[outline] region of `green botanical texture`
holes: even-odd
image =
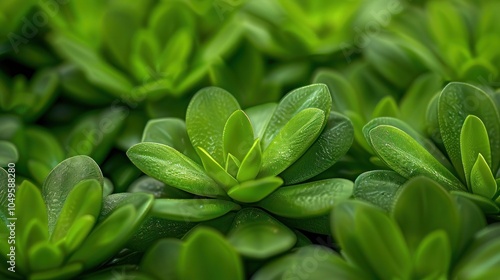
[[[413,130],[406,124],[400,120],[385,118],[377,118],[369,122],[363,129],[366,140],[377,156],[384,164],[404,178],[409,179],[419,176],[424,176],[434,180],[450,191],[474,201],[486,214],[497,216],[500,212],[498,197],[499,193],[497,179],[500,160],[499,149],[500,116],[496,103],[491,95],[480,89],[469,84],[453,82],[447,85],[437,97],[430,101],[427,116],[432,141]],[[355,196],[373,202],[384,208],[389,209],[395,194],[402,182],[389,176],[385,176],[382,189],[388,194],[389,199],[376,200],[368,194],[377,189],[376,185],[380,180],[370,176],[361,175],[356,181],[354,190]],[[438,147],[445,151],[444,155]]]
[[[296,244],[296,234],[285,225],[328,235],[328,216],[332,207],[339,201],[351,197],[353,183],[345,179],[328,179],[303,183],[329,168],[348,151],[353,138],[351,122],[341,114],[330,113],[331,97],[325,85],[314,84],[291,91],[277,104],[266,104],[242,110],[234,97],[224,90],[214,87],[202,89],[192,99],[187,109],[185,126],[183,121],[169,118],[150,121],[144,131],[143,142],[133,146],[127,152],[128,157],[141,171],[163,183],[165,195],[157,196],[151,212],[153,217],[171,221],[210,225],[228,234],[228,240],[240,254],[253,258],[268,258],[291,249]],[[169,195],[171,188],[199,197],[180,197],[176,194]],[[159,194],[157,190],[149,189],[145,186],[134,190]]]
[[[402,186],[389,213],[378,207],[362,201],[350,200],[341,202],[334,207],[332,218],[332,232],[341,247],[342,255],[345,259],[331,265],[339,268],[354,267],[356,271],[370,276],[366,278],[355,277],[352,273],[349,279],[480,279],[497,270],[492,267],[498,265],[499,259],[495,256],[491,256],[482,267],[478,262],[476,268],[463,266],[473,259],[478,261],[490,253],[485,251],[496,247],[500,236],[490,234],[499,230],[497,226],[486,227],[486,221],[479,208],[467,199],[449,194],[446,189],[430,179],[419,176],[411,179]]]
[[[7,186],[7,173],[2,169],[2,202],[1,216],[3,224],[0,231],[5,240],[0,247],[5,264],[9,260],[7,256],[15,245],[16,274],[3,269],[1,274],[10,279],[14,274],[16,278],[43,279],[71,279],[98,266],[109,259],[121,249],[144,219],[152,206],[153,196],[148,194],[136,194],[110,195],[104,194],[102,174],[97,164],[91,158],[84,156],[76,156],[63,161],[50,172],[40,189],[26,179],[16,187]],[[14,242],[7,244],[8,236],[13,236]],[[116,196],[122,196],[121,203],[116,203]],[[14,192],[16,197],[7,195]],[[12,202],[16,208],[9,206]],[[13,229],[16,235],[10,234]]]
[[[139,271],[149,276],[145,279],[207,279],[220,279],[235,280],[244,279],[243,264],[240,256],[226,239],[218,231],[205,227],[199,227],[189,233],[183,241],[172,239],[162,239],[150,248],[142,260]]]

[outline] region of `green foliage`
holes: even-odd
[[[429,104],[429,127],[437,132],[432,134],[433,145],[429,140],[415,132],[404,128],[399,122],[388,122],[381,118],[375,119],[365,126],[363,130],[367,141],[377,156],[389,167],[403,177],[408,179],[423,175],[436,181],[449,190],[466,197],[477,203],[485,213],[496,216],[500,213],[497,198],[499,192],[496,180],[500,159],[497,154],[500,136],[498,136],[500,121],[496,104],[490,95],[480,89],[466,83],[450,83],[442,91],[436,99]],[[370,191],[373,187],[374,182],[370,182],[369,176],[356,179],[355,194],[373,201],[364,194],[364,190]],[[399,183],[386,182],[393,187],[387,191],[393,193],[397,192]],[[387,209],[391,202],[390,200],[380,200],[378,204]],[[441,145],[445,147],[446,157],[436,148]],[[454,165],[449,165],[448,160]]]
[[[106,261],[119,251],[144,219],[152,206],[153,196],[146,194],[126,194],[121,204],[114,203],[115,195],[103,195],[103,176],[97,164],[87,156],[76,156],[63,161],[50,172],[40,189],[26,179],[16,188],[15,197],[8,196],[7,180],[2,180],[2,211],[1,216],[3,225],[0,231],[7,241],[7,236],[15,237],[9,247],[5,241],[0,248],[5,263],[9,260],[7,256],[15,243],[15,268],[17,275],[34,279],[69,279],[92,269]],[[15,210],[9,206],[9,203],[15,203]],[[8,270],[1,272],[7,277]],[[15,235],[10,234],[11,229],[15,231]],[[10,227],[14,223],[15,229]]]
[[[229,242],[237,242],[236,248],[244,255],[251,254],[269,257],[283,251],[268,245],[273,240],[295,240],[295,234],[265,213],[258,214],[256,206],[265,209],[280,219],[288,219],[285,223],[299,224],[303,219],[312,218],[316,219],[314,223],[307,225],[302,224],[297,228],[328,234],[327,217],[331,208],[336,202],[352,196],[352,182],[344,179],[329,179],[298,184],[319,174],[335,163],[349,149],[352,139],[352,127],[346,118],[338,114],[330,115],[331,98],[325,85],[316,84],[291,91],[278,105],[250,108],[248,116],[230,94],[219,88],[206,88],[198,92],[188,106],[185,124],[179,119],[162,119],[149,122],[144,132],[143,142],[130,148],[127,153],[132,162],[145,173],[169,186],[200,197],[194,197],[178,199],[174,197],[156,199],[152,211],[153,217],[182,222],[200,222],[223,217],[231,211],[239,211],[232,223],[241,225],[241,229],[229,229]],[[257,223],[257,217],[243,219],[239,217],[248,215],[267,216]],[[255,240],[250,236],[259,230],[263,236]],[[290,249],[296,241],[289,241],[284,249]],[[285,173],[290,166],[294,168],[294,173]],[[307,164],[314,159],[317,164]]]

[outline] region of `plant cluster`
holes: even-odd
[[[500,28],[496,15],[500,7],[496,0],[408,1],[359,0],[341,1],[265,0],[62,0],[26,1],[4,0],[0,3],[0,274],[1,279],[225,279],[229,280],[250,279],[496,279],[500,268],[500,108],[498,35]]]

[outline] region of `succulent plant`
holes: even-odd
[[[401,180],[399,176],[407,179],[417,176],[425,176],[436,181],[448,190],[455,192],[472,200],[478,204],[485,213],[494,216],[500,214],[497,180],[500,158],[500,118],[495,100],[497,94],[493,92],[489,94],[478,88],[468,84],[455,82],[447,85],[438,96],[429,103],[428,115],[428,129],[432,141],[419,134],[403,121],[392,118],[377,118],[368,123],[363,129],[366,139],[377,155],[386,165],[398,174],[388,171],[375,171],[361,175],[356,181],[356,196],[371,200],[379,200],[379,204],[390,204],[390,193],[395,193]],[[376,184],[383,185],[378,193]],[[440,148],[444,148],[444,154]]]
[[[221,217],[232,211],[240,211],[235,218],[221,223],[230,227],[229,239],[237,244],[241,238],[239,251],[255,257],[266,257],[283,249],[273,249],[277,243],[284,248],[292,248],[296,239],[293,232],[280,223],[283,222],[293,227],[320,233],[328,233],[328,213],[336,201],[350,197],[353,183],[344,179],[330,179],[301,183],[319,174],[335,163],[348,149],[352,141],[352,127],[348,119],[338,114],[330,112],[331,98],[326,86],[318,84],[296,89],[283,98],[279,104],[266,104],[242,110],[232,95],[222,89],[213,87],[200,90],[191,101],[186,114],[186,122],[179,119],[163,119],[150,121],[144,131],[143,142],[135,145],[128,150],[127,154],[132,162],[146,174],[182,192],[170,193],[170,198],[156,198],[151,215],[172,221],[201,222]],[[273,237],[273,230],[284,240],[291,240],[284,243],[269,242],[269,247],[259,252],[246,245],[247,232],[263,231]],[[242,212],[246,208],[254,209],[254,216]],[[281,221],[275,220],[269,213]]]
[[[499,270],[500,255],[498,251],[500,244],[499,232],[500,228],[496,225],[486,227],[486,222],[483,214],[475,204],[461,196],[450,195],[445,189],[435,182],[425,177],[417,177],[411,179],[402,186],[389,213],[381,208],[362,201],[348,200],[340,202],[334,207],[331,219],[333,235],[341,247],[341,256],[323,247],[305,246],[293,253],[273,261],[256,273],[253,278],[257,280],[274,279],[281,277],[301,279],[320,279],[324,278],[347,279],[493,279]]]
[[[70,279],[87,271],[94,269],[109,259],[121,249],[144,219],[152,205],[153,196],[148,194],[109,194],[112,190],[105,188],[102,175],[98,166],[91,158],[84,156],[76,156],[63,161],[53,169],[39,188],[27,180],[22,181],[19,186],[15,186],[15,177],[9,176],[5,170],[1,168],[1,213],[2,224],[0,231],[2,238],[0,249],[2,253],[2,276],[11,279]]]

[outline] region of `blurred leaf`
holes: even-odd
[[[18,160],[19,156],[15,145],[7,141],[0,140],[0,165],[1,167],[5,167],[10,163],[16,163]]]
[[[449,239],[451,252],[454,256],[457,252],[457,243],[459,239],[459,218],[455,203],[447,192],[439,185],[433,181],[424,177],[418,177],[408,181],[401,190],[394,206],[393,213],[393,217],[401,229],[409,247],[410,251],[415,252],[421,242],[425,239],[427,235],[437,230],[443,230],[446,235]]]
[[[227,236],[229,243],[242,255],[250,258],[265,259],[276,255],[290,249],[295,244],[297,239],[295,233],[275,219],[268,215],[264,211],[254,208],[246,208],[239,211]]]
[[[180,279],[192,279],[209,280],[213,279],[228,280],[235,280],[244,279],[243,268],[240,257],[224,237],[214,230],[207,228],[199,228],[187,237],[184,248],[181,252],[179,258],[179,271]]]
[[[152,247],[148,251],[141,260],[140,270],[154,276],[158,279],[168,279],[175,280],[179,279],[178,270],[179,256],[183,248],[183,244],[180,240],[174,239],[161,239]]]

